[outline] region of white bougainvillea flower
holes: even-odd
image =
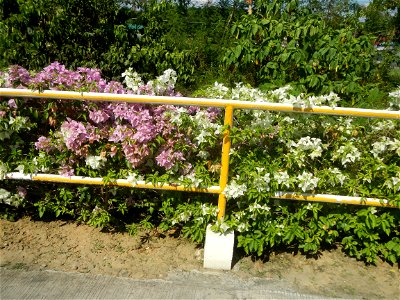
[[[288,171],[282,171],[274,174],[274,178],[278,183],[278,184],[286,186],[288,189],[290,186],[290,177],[287,172]]]
[[[349,142],[339,148],[334,154],[332,158],[334,160],[341,160],[342,165],[345,166],[349,163],[353,163],[359,160],[361,156],[361,152],[351,143]]]
[[[312,190],[316,188],[319,181],[319,178],[316,177],[311,173],[304,171],[303,173],[297,176],[298,183],[298,187],[302,189],[303,191],[304,192],[308,190]]]
[[[105,157],[99,156],[88,156],[86,159],[86,165],[90,167],[95,170],[102,168],[107,160]]]
[[[1,160],[0,163],[0,180],[3,180],[4,179],[7,172],[7,167]]]
[[[223,194],[225,194],[226,198],[229,199],[234,199],[244,195],[244,194],[247,190],[247,186],[244,184],[240,184],[238,183],[234,180],[232,180],[225,188]]]
[[[134,186],[135,185],[139,182],[137,181],[143,181],[144,179],[144,177],[143,176],[136,173],[130,173],[128,177],[127,176],[127,181]]]

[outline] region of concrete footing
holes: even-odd
[[[229,270],[232,268],[232,264],[234,245],[234,232],[230,231],[223,233],[216,233],[211,230],[211,225],[208,225],[206,233],[205,245],[204,252],[204,268],[225,270]]]

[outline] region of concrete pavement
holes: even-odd
[[[333,299],[324,297],[299,293],[292,289],[285,286],[282,282],[264,279],[252,278],[244,280],[239,278],[228,272],[200,271],[185,272],[177,271],[172,272],[164,279],[140,280],[121,277],[116,277],[78,273],[70,273],[55,271],[37,271],[18,269],[8,269],[0,266],[0,299],[7,299]]]

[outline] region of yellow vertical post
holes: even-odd
[[[226,201],[226,197],[223,192],[227,184],[228,179],[229,165],[229,154],[231,145],[230,132],[233,125],[233,106],[229,105],[230,106],[226,106],[225,110],[224,125],[226,128],[223,135],[222,155],[221,160],[221,166],[220,181],[219,183],[221,191],[219,195],[218,202],[218,210],[219,208],[218,216],[218,220],[222,220],[225,215]]]

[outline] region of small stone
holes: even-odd
[[[119,272],[119,276],[124,277],[128,277],[129,276],[129,272],[125,269],[123,269]]]
[[[196,250],[195,254],[195,258],[200,261],[203,260],[204,253],[204,249],[200,249]]]

